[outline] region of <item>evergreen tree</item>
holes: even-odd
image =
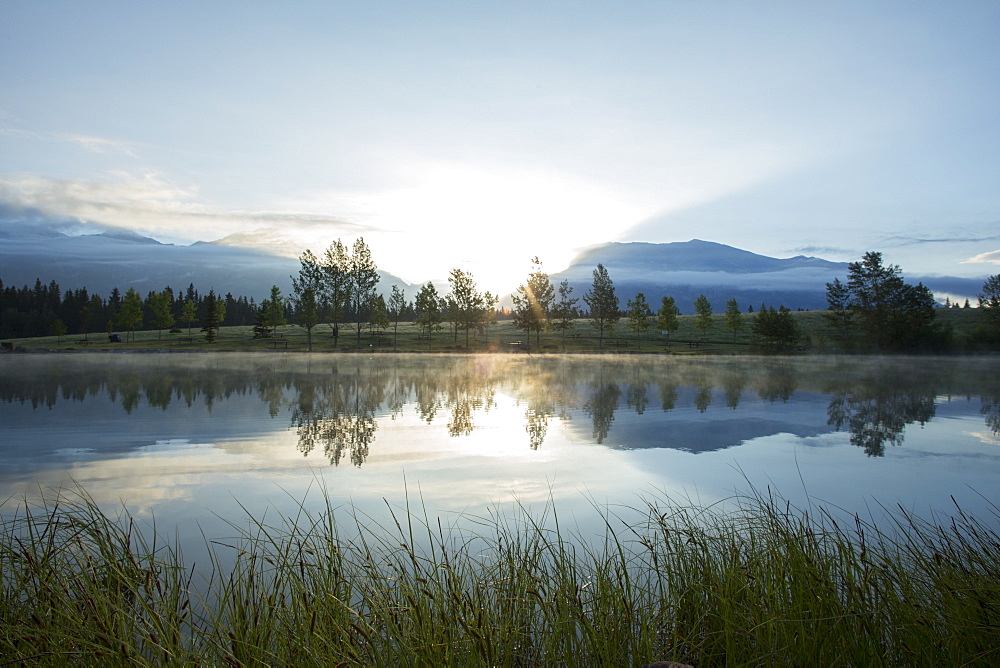
[[[305,287],[296,293],[296,323],[301,327],[305,328],[307,333],[307,345],[308,351],[312,352],[312,345],[311,332],[319,320],[315,288],[313,287]]]
[[[713,312],[710,302],[704,294],[700,294],[694,302],[694,306],[696,314],[695,327],[701,331],[701,340],[704,342],[707,330],[713,328],[712,316]]]
[[[664,296],[661,300],[661,305],[658,311],[658,315],[657,326],[665,335],[667,339],[667,345],[669,346],[670,335],[679,328],[679,322],[678,318],[679,312],[674,298],[669,296]]]
[[[285,301],[278,286],[273,285],[270,294],[270,298],[261,303],[261,309],[264,313],[264,322],[271,332],[273,338],[277,333],[277,327],[286,325],[285,310]]]
[[[453,323],[455,330],[461,329],[465,330],[465,346],[469,345],[469,330],[481,325],[488,309],[486,302],[486,295],[479,292],[472,274],[454,267],[449,276],[451,291],[448,301],[449,318]],[[488,307],[492,309],[492,304]]]
[[[306,329],[308,351],[312,350],[311,330],[321,321],[325,272],[318,259],[308,248],[300,257],[300,269],[298,277],[291,276],[293,288],[293,302],[296,306],[297,316],[297,324]]]
[[[332,243],[325,252],[321,264],[323,279],[322,303],[328,315],[328,320],[331,328],[335,347],[339,341],[340,325],[344,320],[352,292],[351,267],[351,258],[345,245],[338,239]]]
[[[848,264],[848,289],[850,296],[850,307],[858,313],[860,328],[870,343],[876,350],[893,349],[910,349],[933,341],[939,333],[935,321],[935,303],[931,291],[921,284],[909,285],[903,281],[900,268],[896,265],[883,266],[881,252],[867,252],[860,261]]]
[[[355,242],[353,246],[350,264],[350,293],[353,303],[357,327],[357,342],[360,343],[361,325],[363,318],[375,296],[375,292],[379,279],[377,268],[372,259],[370,251],[363,238],[359,237]]]
[[[611,334],[620,317],[619,302],[615,292],[613,283],[606,269],[601,263],[593,271],[593,281],[591,290],[586,293],[583,298],[590,311],[591,324],[599,332],[599,348],[603,348],[603,340],[605,333]]]
[[[636,337],[649,330],[649,323],[648,314],[650,310],[644,294],[640,292],[635,295],[634,299],[628,301],[627,304],[628,309],[627,313],[628,327]]]
[[[395,351],[397,346],[398,328],[399,321],[403,313],[406,304],[404,295],[402,291],[396,284],[391,287],[391,293],[389,301],[387,305],[389,315],[391,316],[394,327],[394,332],[393,347]]]
[[[833,329],[835,340],[845,349],[851,347],[854,324],[853,320],[854,312],[851,301],[851,293],[847,285],[843,283],[836,277],[833,282],[826,284],[826,295],[829,311],[823,317]]]
[[[205,338],[208,343],[213,343],[216,339],[219,329],[224,318],[225,307],[223,302],[216,297],[213,288],[203,300],[202,299],[205,309],[201,331],[205,332]]]
[[[542,271],[542,264],[538,257],[532,259],[533,270],[529,275],[527,282],[519,287],[513,296],[513,318],[515,327],[525,331],[529,336],[533,330],[536,334],[536,345],[540,347],[540,333],[543,329],[548,330],[554,296],[554,289],[547,274]]]
[[[734,297],[727,301],[725,315],[725,328],[733,333],[733,342],[736,343],[737,335],[743,331],[745,326],[744,320],[737,301]]]
[[[754,317],[752,326],[754,334],[758,339],[763,347],[774,350],[786,350],[795,346],[801,335],[796,321],[788,308],[781,306],[777,312],[773,307],[760,309]]]
[[[441,306],[437,291],[431,281],[421,287],[416,297],[415,307],[416,311],[416,322],[421,329],[426,331],[429,348],[433,330],[438,328],[442,319]]]
[[[560,333],[564,351],[565,349],[565,340],[566,332],[574,326],[574,321],[577,316],[577,311],[575,304],[580,300],[571,297],[573,289],[570,285],[568,280],[563,280],[560,284],[558,291],[559,296],[558,300],[553,308],[552,317],[552,324]]]
[[[992,330],[992,336],[1000,336],[1000,274],[988,276],[982,287],[983,292],[978,297],[978,302],[988,329]]]

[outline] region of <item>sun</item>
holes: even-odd
[[[630,201],[626,195],[581,179],[537,169],[486,168],[435,164],[411,170],[407,186],[377,192],[357,193],[337,198],[354,211],[350,214],[372,232],[364,234],[380,266],[413,282],[445,278],[452,267],[472,272],[479,289],[504,294],[511,291],[526,279],[534,256],[541,258],[545,272],[556,272],[567,266],[579,248],[613,239],[652,212]]]

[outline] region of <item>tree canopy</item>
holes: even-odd
[[[555,298],[554,289],[547,274],[542,269],[542,264],[538,257],[532,259],[533,271],[529,274],[527,282],[518,287],[516,292],[512,296],[514,308],[512,313],[515,326],[529,334],[533,331],[536,333],[536,345],[540,345],[540,332],[550,328],[550,319]]]
[[[619,301],[616,295],[613,283],[606,269],[601,263],[593,271],[593,281],[591,290],[586,293],[583,298],[590,311],[591,324],[599,332],[599,347],[603,347],[603,339],[606,333],[610,335],[620,317]]]

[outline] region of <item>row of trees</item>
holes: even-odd
[[[0,335],[11,338],[75,332],[84,335],[105,328],[123,330],[128,338],[140,329],[166,329],[198,322],[210,342],[221,326],[254,324],[255,336],[273,336],[277,328],[291,321],[305,328],[310,350],[315,326],[327,324],[336,347],[343,327],[353,326],[359,344],[363,329],[398,331],[399,322],[416,320],[428,342],[444,322],[450,323],[455,342],[462,331],[468,347],[472,329],[486,335],[498,316],[498,296],[479,290],[471,273],[455,268],[448,277],[450,292],[442,297],[431,282],[420,287],[415,302],[408,303],[400,287],[393,284],[387,298],[378,292],[379,273],[363,237],[349,248],[338,239],[319,257],[307,249],[300,258],[300,272],[292,277],[293,295],[285,299],[276,285],[259,306],[250,298],[199,294],[192,283],[184,295],[175,295],[171,287],[142,296],[132,287],[123,296],[116,288],[107,300],[84,289],[62,293],[54,281],[46,285],[37,280],[33,289],[0,286]],[[883,266],[881,253],[869,252],[860,261],[849,264],[846,284],[837,279],[827,285],[829,312],[825,315],[839,345],[845,348],[868,347],[877,350],[908,350],[939,347],[947,334],[936,320],[934,295],[923,284],[906,284],[897,265]],[[512,321],[540,346],[542,332],[558,331],[563,339],[581,317],[588,317],[602,348],[624,316],[627,329],[637,337],[654,327],[662,332],[667,342],[679,327],[677,303],[671,296],[663,296],[655,315],[642,292],[635,295],[622,311],[609,271],[598,263],[590,289],[581,297],[587,309],[582,312],[568,280],[555,287],[536,256],[526,281],[513,293]],[[744,316],[734,298],[727,301],[722,325],[736,340],[748,327],[760,346],[783,350],[797,345],[801,333],[789,309],[762,306],[756,314]],[[979,301],[993,336],[1000,339],[1000,277],[992,276],[985,282]],[[695,323],[703,341],[715,324],[712,305],[703,294],[694,301]]]
[[[516,326],[528,333],[535,332],[537,345],[542,331],[559,330],[563,335],[574,326],[575,319],[580,315],[575,305],[578,300],[571,296],[573,289],[566,280],[561,283],[556,297],[556,292],[537,257],[533,261],[534,267],[526,282],[519,287],[513,298],[514,304],[513,318]],[[644,293],[638,293],[627,302],[627,308],[623,314],[610,274],[601,263],[594,269],[591,288],[583,297],[591,324],[597,331],[599,348],[603,348],[605,338],[613,335],[617,324],[625,316],[627,329],[637,336],[649,331],[654,315]],[[798,327],[789,310],[783,306],[778,310],[763,307],[753,319],[750,326],[758,340],[766,347],[783,349],[795,345],[799,337]],[[673,296],[663,296],[655,317],[655,325],[664,335],[669,344],[669,336],[678,329],[680,311]],[[708,331],[714,327],[712,306],[704,295],[699,295],[694,304],[696,316],[695,324],[704,339]],[[725,328],[733,333],[734,338],[745,329],[746,324],[736,299],[729,299],[725,316]]]
[[[19,338],[73,333],[87,337],[91,332],[123,330],[127,331],[171,328],[175,323],[200,322],[205,318],[208,305],[207,296],[202,296],[191,283],[185,292],[177,293],[169,286],[160,291],[150,291],[143,297],[132,287],[123,294],[116,288],[105,298],[84,288],[63,290],[54,280],[44,285],[39,278],[33,288],[6,286],[0,280],[0,335],[4,338]],[[253,298],[235,297],[230,293],[223,297],[212,294],[212,298],[220,302],[225,313],[221,326],[250,324],[258,308]],[[165,325],[169,315],[174,320]]]

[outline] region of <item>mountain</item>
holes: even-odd
[[[187,246],[168,244],[125,230],[73,236],[42,228],[5,225],[0,228],[0,278],[6,286],[33,285],[38,278],[47,283],[53,279],[64,289],[84,288],[106,297],[116,286],[123,292],[132,286],[141,293],[161,290],[168,285],[178,292],[192,283],[203,294],[214,288],[217,294],[253,297],[258,301],[268,296],[272,285],[277,285],[287,297],[292,292],[290,276],[298,274],[300,264],[298,259],[269,253],[262,249],[201,242]],[[417,288],[388,273],[380,271],[380,288],[386,292],[392,284],[400,285],[409,299],[414,296]]]
[[[568,268],[549,277],[555,285],[566,279],[574,289],[573,296],[581,298],[578,306],[585,308],[582,297],[591,287],[594,269],[598,263],[604,265],[614,283],[622,308],[635,294],[642,292],[655,313],[663,296],[673,296],[682,313],[693,314],[693,302],[701,293],[707,297],[716,312],[722,312],[727,299],[735,298],[744,312],[751,305],[757,310],[761,304],[813,310],[826,308],[826,284],[835,278],[846,279],[848,264],[804,256],[781,259],[761,255],[722,244],[694,239],[686,242],[660,243],[606,243],[586,249],[577,256]],[[922,282],[932,290],[954,294],[975,295],[982,285],[982,279],[906,276],[908,283]]]

